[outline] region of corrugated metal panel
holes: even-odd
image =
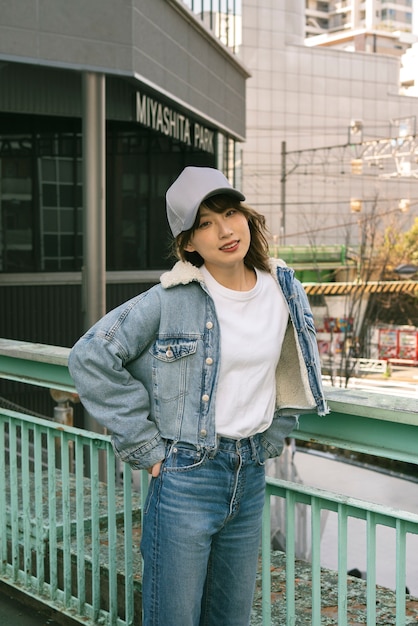
[[[0,286],[0,337],[61,346],[71,347],[82,333],[81,292],[81,285],[16,285]],[[6,400],[42,415],[52,417],[54,403],[46,390],[29,385],[24,385],[0,379],[0,397]],[[107,309],[109,310],[149,288],[151,284],[144,283],[122,284],[107,285]],[[82,412],[79,405],[74,405],[74,417],[76,425],[82,425]]]
[[[67,347],[71,347],[82,333],[81,289],[80,285],[16,285],[0,286],[0,337]],[[107,286],[107,311],[149,288],[152,284],[142,283],[125,284],[112,284]]]
[[[34,65],[2,62],[1,68],[0,111],[6,112],[77,117],[81,117],[82,109],[81,74],[76,72],[40,67]]]
[[[82,112],[82,72],[9,62],[3,62],[0,66],[0,80],[3,87],[0,91],[0,111],[5,112],[75,117],[81,118]],[[140,84],[133,79],[130,80],[107,76],[106,81],[106,117],[110,120],[135,121],[135,102],[134,95]]]
[[[74,285],[66,286],[9,286],[0,288],[0,337],[64,346],[70,347],[78,335],[81,324],[80,301],[80,288]]]
[[[110,120],[135,121],[135,94],[139,84],[131,84],[129,81],[112,77],[106,77],[106,117]]]

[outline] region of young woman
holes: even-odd
[[[257,569],[265,482],[264,460],[281,454],[284,439],[295,426],[298,414],[315,411],[326,414],[314,325],[306,294],[294,274],[282,261],[269,259],[264,217],[243,203],[244,196],[231,186],[220,170],[203,167],[186,167],[167,192],[167,216],[174,238],[174,251],[179,260],[169,272],[163,274],[159,284],[107,314],[77,342],[70,354],[69,367],[86,410],[111,432],[116,455],[136,469],[148,469],[152,477],[143,517],[142,551],[144,562],[143,600],[144,626],[245,626],[249,625]]]

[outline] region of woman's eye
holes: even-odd
[[[200,229],[204,228],[209,225],[209,222],[207,221],[203,221],[205,222],[201,222],[198,227]]]
[[[226,214],[228,216],[234,215],[237,212],[236,209],[231,209],[227,211]]]

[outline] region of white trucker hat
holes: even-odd
[[[175,237],[184,231],[188,230],[193,226],[199,207],[204,200],[212,196],[220,194],[229,194],[241,201],[245,201],[245,196],[239,191],[233,188],[222,172],[215,168],[205,167],[188,166],[182,172],[166,192],[166,202],[167,218],[172,232]]]

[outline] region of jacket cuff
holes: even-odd
[[[114,441],[112,438],[112,443],[116,456],[124,462],[128,463],[133,469],[141,470],[149,468],[165,459],[166,449],[165,442],[159,434],[144,446],[132,447],[127,450],[119,450],[116,446]]]

